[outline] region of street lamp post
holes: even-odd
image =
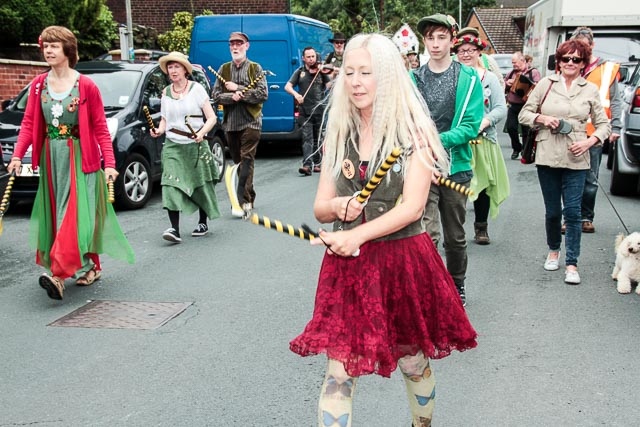
[[[125,4],[126,8],[127,31],[128,33],[128,46],[129,52],[121,52],[121,57],[123,58],[127,56],[129,61],[133,61],[135,58],[134,53],[133,32],[132,27],[131,0],[126,0]]]

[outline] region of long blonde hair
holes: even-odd
[[[434,170],[438,170],[442,174],[446,174],[449,168],[448,156],[442,145],[434,123],[431,118],[427,105],[409,75],[399,51],[390,39],[380,34],[359,34],[350,39],[345,48],[345,59],[352,50],[362,48],[369,52],[372,64],[372,72],[377,81],[377,87],[373,107],[372,119],[373,131],[373,145],[367,175],[371,177],[395,147],[401,148],[405,153],[416,152],[421,160]],[[337,178],[341,172],[341,165],[349,143],[357,152],[361,119],[358,109],[351,102],[349,96],[350,89],[345,82],[344,61],[342,67],[333,85],[329,98],[326,117],[326,132],[323,142],[323,168],[330,169]]]

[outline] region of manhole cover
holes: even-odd
[[[99,328],[134,329],[155,329],[161,326],[184,311],[193,302],[141,302],[119,301],[107,301],[97,300],[92,301],[48,325],[48,326],[69,327]]]

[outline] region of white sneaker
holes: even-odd
[[[167,241],[174,243],[179,243],[183,242],[178,231],[173,228],[169,228],[163,232],[162,238]]]
[[[565,273],[565,277],[564,282],[571,285],[576,285],[580,284],[581,280],[579,274],[577,270],[566,270]]]
[[[245,212],[243,209],[237,210],[233,208],[232,208],[231,212],[233,217],[239,218],[243,218],[245,214]]]
[[[559,269],[559,254],[558,252],[558,257],[554,259],[551,258],[551,251],[548,255],[543,267],[545,271],[555,271]]]

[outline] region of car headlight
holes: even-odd
[[[112,142],[114,141],[118,128],[118,120],[115,118],[107,118],[107,125],[108,129]]]

